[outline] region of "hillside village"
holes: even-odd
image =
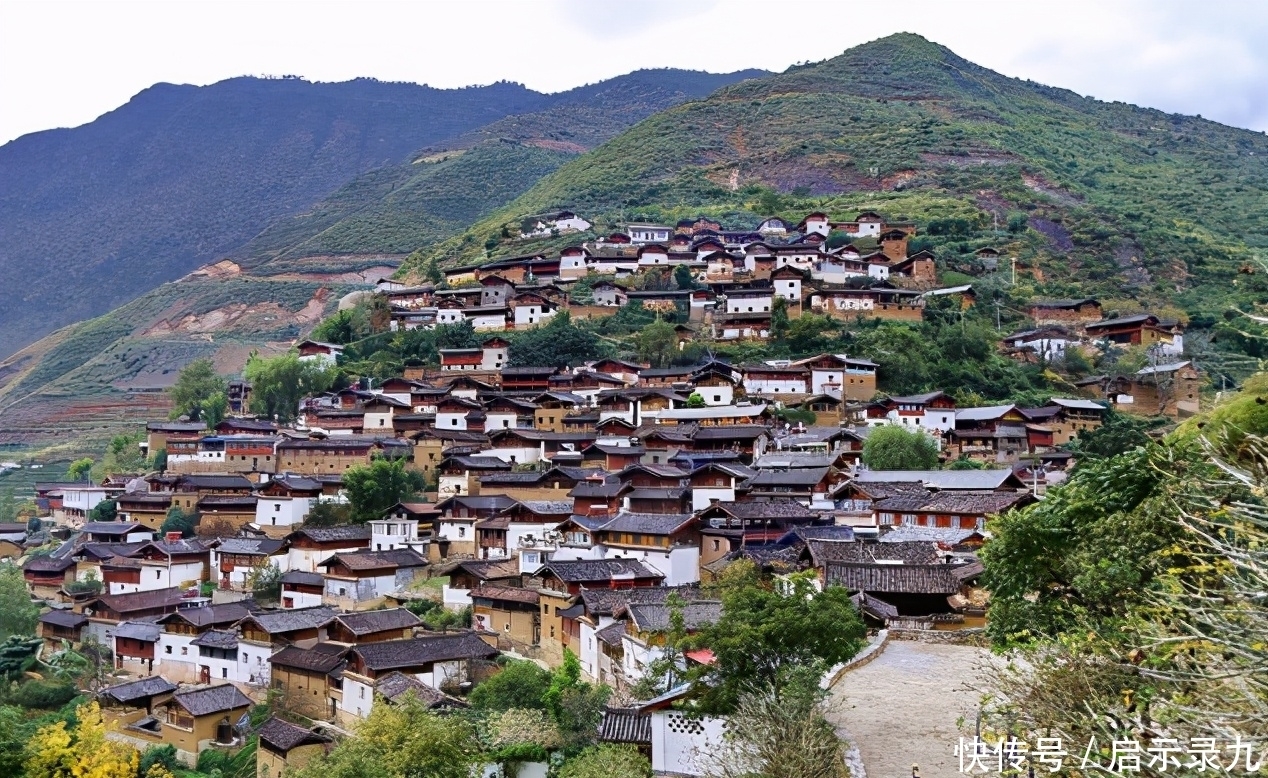
[[[1000,352],[1023,362],[1056,362],[1068,352],[1126,344],[1148,347],[1152,364],[1132,374],[1091,376],[1039,406],[959,406],[950,390],[895,397],[878,392],[878,363],[839,352],[737,365],[716,356],[692,365],[657,367],[614,357],[571,366],[511,366],[509,336],[565,313],[578,319],[602,318],[637,303],[675,322],[678,343],[766,340],[778,315],[915,320],[939,297],[961,310],[977,304],[972,285],[941,287],[933,255],[906,249],[917,228],[867,211],[844,223],[813,212],[796,226],[773,217],[740,234],[703,218],[673,225],[641,224],[550,256],[531,255],[444,270],[440,284],[380,280],[373,301],[390,311],[390,330],[405,331],[469,323],[482,339],[479,347],[438,349],[438,364],[304,398],[291,425],[255,415],[249,382],[230,383],[227,416],[210,428],[200,420],[153,420],[147,425],[142,454],[163,453],[161,470],[113,475],[100,482],[37,483],[36,501],[53,528],[31,538],[25,525],[0,526],[0,554],[19,560],[31,594],[48,605],[38,624],[46,650],[97,643],[109,650],[115,676],[100,696],[119,739],[139,748],[168,743],[191,765],[203,750],[240,746],[240,717],[272,690],[311,727],[275,719],[261,731],[260,763],[275,771],[301,763],[381,706],[412,692],[437,709],[465,706],[465,696],[508,655],[558,668],[573,653],[585,679],[617,690],[599,739],[639,746],[659,773],[704,774],[693,754],[708,748],[721,722],[684,727],[673,705],[685,689],[645,701],[630,694],[664,652],[677,613],[691,631],[717,620],[722,606],[708,588],[741,559],[772,577],[809,574],[817,585],[847,588],[870,628],[914,640],[980,633],[989,596],[978,584],[989,517],[1033,503],[1066,477],[1075,456],[1069,444],[1116,412],[1177,417],[1196,412],[1202,374],[1183,358],[1182,326],[1146,314],[1107,319],[1096,299],[1032,301],[1031,328],[1001,336]],[[419,474],[428,487],[360,524],[311,523],[323,505],[348,503],[343,474],[382,459]],[[944,469],[871,470],[861,461],[868,437],[891,425],[924,435]],[[339,365],[345,345],[308,339],[295,344],[301,363]],[[525,223],[526,234],[583,228],[576,213]],[[459,628],[430,629],[421,618],[437,608],[456,614]],[[193,532],[162,532],[173,511],[197,518]],[[708,665],[713,655],[701,649],[680,661]],[[263,578],[276,585],[269,598],[259,597]],[[112,503],[116,521],[93,520]],[[828,247],[838,232],[852,241]]]

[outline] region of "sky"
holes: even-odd
[[[37,130],[80,125],[127,102],[132,95],[157,82],[205,84],[240,75],[298,75],[314,81],[341,81],[363,76],[450,88],[511,79],[543,92],[559,91],[642,68],[673,67],[723,72],[755,67],[778,71],[796,63],[827,59],[850,47],[896,32],[916,32],[979,64],[1008,75],[1063,87],[1104,100],[1118,100],[1268,132],[1268,0],[1060,0],[689,0],[296,0],[117,2],[110,0],[0,0],[0,143]]]

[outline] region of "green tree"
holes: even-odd
[[[437,259],[434,256],[428,259],[424,266],[423,275],[430,283],[438,285],[443,283],[445,279],[443,273],[439,267]]]
[[[980,461],[972,459],[962,454],[961,456],[949,464],[947,470],[982,470],[987,468],[986,464]]]
[[[544,698],[552,679],[550,673],[531,661],[510,660],[499,672],[475,686],[470,695],[470,704],[477,709],[491,711],[505,711],[513,708],[524,709],[546,709]]]
[[[168,454],[166,448],[161,448],[153,453],[150,464],[150,469],[161,473],[166,470],[168,459]]]
[[[116,521],[118,512],[118,504],[115,500],[106,499],[98,503],[89,513],[88,520],[95,522],[111,522]]]
[[[790,319],[788,313],[788,303],[784,297],[776,295],[773,300],[771,314],[770,338],[773,343],[782,345],[786,344],[790,326]]]
[[[205,403],[217,394],[224,395],[227,391],[227,384],[224,378],[217,374],[212,360],[208,358],[201,358],[192,362],[181,371],[170,393],[173,407],[170,418],[177,418],[185,414],[192,420],[200,420],[205,409]]]
[[[71,481],[79,481],[87,478],[92,469],[95,461],[89,457],[83,457],[72,462],[68,469],[67,478]]]
[[[576,326],[568,313],[564,311],[556,314],[546,324],[514,334],[511,339],[510,360],[514,366],[546,366],[557,367],[574,366],[608,356],[611,349],[592,331]]]
[[[285,423],[293,421],[298,413],[300,401],[306,397],[328,391],[336,381],[337,371],[314,361],[301,361],[294,352],[267,359],[254,353],[249,357],[244,373],[245,377],[252,385],[251,411]]]
[[[200,414],[201,418],[208,427],[213,429],[223,421],[228,411],[228,402],[226,394],[222,392],[217,392],[203,401]]]
[[[32,600],[28,592],[21,568],[9,562],[0,562],[0,641],[14,635],[25,636],[34,634],[39,614],[39,609]]]
[[[474,726],[461,716],[441,715],[431,711],[410,692],[403,700],[393,705],[375,705],[367,719],[358,726],[355,737],[345,738],[329,754],[316,759],[294,772],[295,778],[469,778],[483,757]]]
[[[655,368],[663,368],[669,365],[678,352],[678,343],[677,334],[673,326],[667,322],[658,319],[636,335],[635,340],[638,355],[640,359]]]
[[[1152,442],[1148,432],[1166,423],[1164,419],[1153,419],[1137,417],[1107,408],[1104,414],[1102,424],[1098,428],[1081,430],[1070,447],[1083,460],[1090,458],[1108,458],[1123,454],[1139,446],[1146,446]]]
[[[165,535],[170,532],[180,532],[183,537],[193,537],[196,533],[198,518],[198,513],[187,513],[177,506],[173,506],[168,510],[165,520],[160,528],[160,534]]]
[[[787,334],[788,349],[792,355],[799,357],[816,355],[829,350],[833,343],[832,335],[837,329],[837,323],[827,316],[807,313],[791,322]]]
[[[937,446],[927,434],[919,431],[910,431],[898,425],[884,425],[871,429],[864,443],[862,461],[872,470],[923,470],[936,469],[938,465],[938,455]]]
[[[140,444],[145,439],[145,433],[139,430],[134,432],[116,435],[112,437],[101,460],[93,467],[93,475],[98,478],[110,475],[137,473],[145,467],[145,459],[141,451]]]
[[[685,407],[690,408],[704,408],[706,404],[702,395],[697,391],[689,395],[686,402]]]
[[[361,523],[382,518],[388,509],[399,502],[413,498],[425,488],[425,481],[420,473],[406,468],[405,459],[391,459],[379,457],[373,460],[370,464],[351,467],[343,475],[344,488],[349,500],[352,521]]]
[[[696,666],[689,673],[701,712],[723,714],[734,712],[744,689],[769,688],[775,693],[817,685],[827,669],[854,656],[864,645],[865,627],[846,590],[832,585],[818,593],[807,574],[794,575],[778,588],[771,582],[762,580],[753,564],[736,563],[727,568],[719,590],[723,611],[717,622],[698,631],[689,643],[711,649],[717,659],[712,666]]]
[[[559,771],[559,778],[651,778],[652,774],[650,762],[633,746],[610,744],[606,743],[588,748],[564,762]]]
[[[324,500],[313,504],[303,522],[305,526],[314,527],[325,527],[348,523],[350,519],[350,511],[347,505]]]
[[[145,778],[151,767],[155,765],[160,765],[170,773],[175,774],[177,770],[183,769],[178,762],[175,747],[170,744],[148,746],[141,754],[138,769],[138,778]]]
[[[692,290],[697,288],[697,284],[688,265],[684,264],[680,264],[675,267],[673,274],[675,283],[678,289],[683,290]]]
[[[275,602],[280,599],[282,571],[278,566],[266,563],[252,568],[247,574],[245,583],[259,601]]]

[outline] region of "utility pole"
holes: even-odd
[[[1010,258],[1011,265],[1011,269],[1012,277],[1010,285],[1015,286],[1016,282],[1016,272],[1017,260],[1015,256]]]
[[[996,326],[997,332],[1001,330],[1001,319],[1000,308],[1001,304],[999,300],[995,299],[993,304],[994,304],[996,316]]]

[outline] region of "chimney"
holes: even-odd
[[[170,531],[165,534],[165,541],[169,543],[174,543],[180,541],[182,538],[182,532],[178,531]]]

